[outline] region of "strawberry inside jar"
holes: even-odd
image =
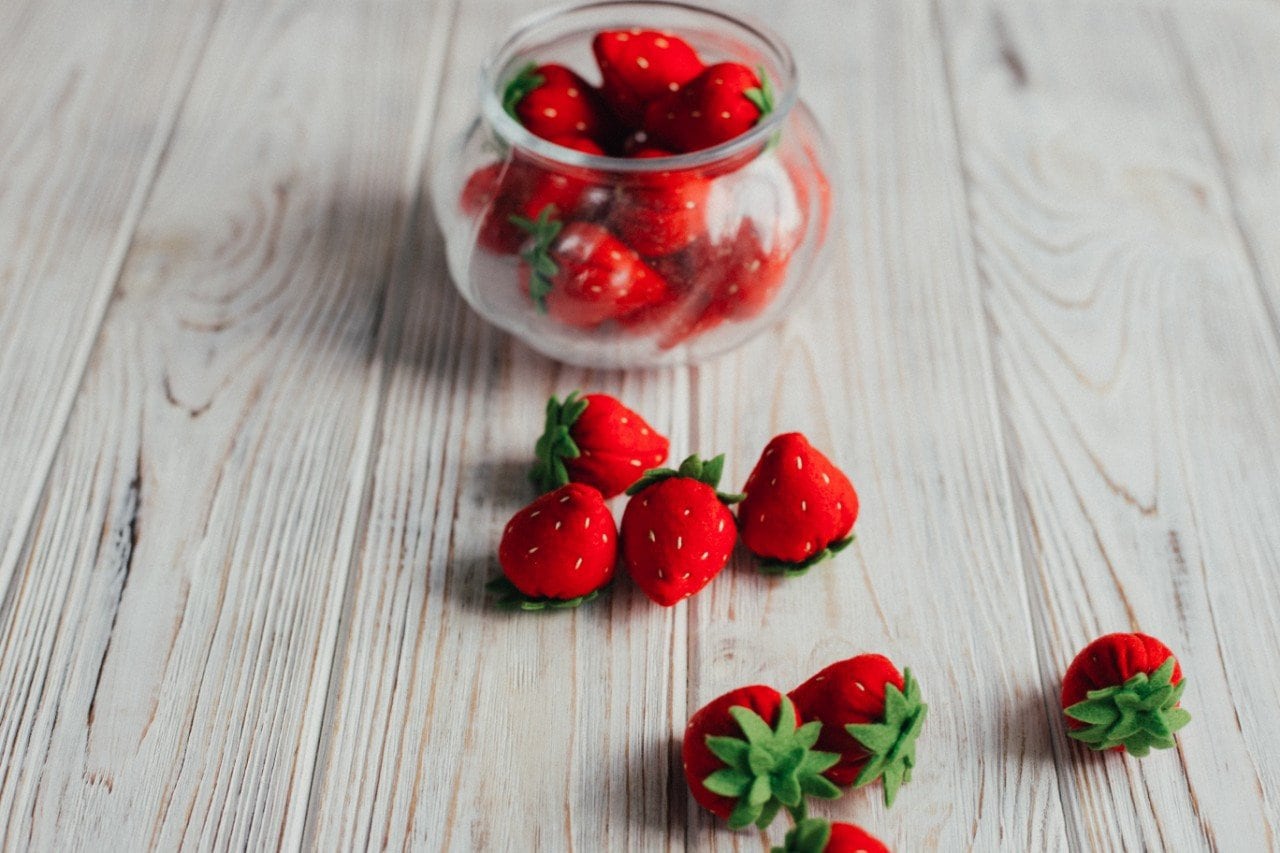
[[[565,361],[596,366],[624,366],[694,361],[731,348],[769,326],[808,282],[822,253],[829,210],[824,141],[808,110],[798,101],[795,66],[787,49],[774,35],[723,14],[666,2],[608,2],[577,7],[536,19],[516,32],[487,66],[483,112],[455,153],[465,168],[453,184],[441,177],[435,196],[455,282],[473,308],[542,352]]]

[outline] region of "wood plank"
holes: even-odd
[[[879,787],[851,793],[817,811],[864,826],[895,849],[1064,849],[1066,840],[1048,727],[1020,556],[1014,545],[1011,504],[980,297],[938,38],[928,3],[851,3],[832,15],[811,15],[803,2],[770,6],[770,18],[801,54],[803,88],[829,129],[843,168],[836,191],[846,216],[833,273],[815,285],[814,297],[774,336],[698,371],[694,444],[706,452],[729,452],[730,485],[740,487],[769,437],[800,429],[848,470],[863,500],[853,548],[797,580],[766,579],[742,556],[690,608],[690,710],[737,685],[764,682],[788,690],[828,663],[865,652],[883,652],[918,675],[930,707],[915,777],[887,811]],[[689,849],[760,849],[751,835],[735,835],[696,807],[690,807]],[[780,819],[769,836],[777,843],[786,827]]]
[[[104,849],[298,846],[302,830],[328,679],[379,404],[379,371],[372,358],[391,258],[421,166],[420,94],[435,76],[441,57],[429,52],[440,8],[407,1],[359,4],[230,0],[218,20],[129,255],[22,558],[0,628],[0,808],[5,846],[56,849],[92,843]]]
[[[0,470],[7,474],[0,482],[0,590],[6,589],[113,286],[213,16],[213,4],[182,0],[139,3],[128,16],[103,4],[64,2],[10,2],[0,7],[0,197],[0,377]]]
[[[1033,607],[1044,616],[1038,638],[1047,693],[1080,647],[1098,633],[1139,629],[1162,638],[1177,651],[1190,681],[1184,703],[1196,717],[1174,749],[1139,760],[1062,747],[1062,718],[1052,718],[1063,798],[1072,811],[1081,849],[1274,849],[1280,744],[1267,725],[1280,694],[1273,661],[1280,648],[1276,513],[1280,512],[1274,423],[1280,418],[1280,357],[1235,223],[1218,164],[1168,35],[1165,13],[1154,7],[1088,2],[1068,6],[957,2],[943,4],[973,221],[993,337],[1024,558],[1034,572]]]
[[[533,497],[525,478],[547,395],[579,388],[615,393],[645,415],[679,447],[687,447],[687,371],[604,373],[557,366],[480,321],[452,290],[424,186],[411,251],[399,260],[389,299],[389,315],[404,322],[390,328],[383,353],[389,377],[381,444],[374,465],[367,527],[353,578],[306,843],[323,849],[374,846],[426,849],[652,850],[680,846],[683,815],[674,808],[672,733],[684,718],[685,611],[657,608],[626,583],[577,612],[505,615],[486,607],[482,584],[498,572],[495,548],[507,518]],[[462,4],[443,83],[434,163],[449,169],[448,141],[471,115],[478,64],[494,40],[493,22],[510,16],[509,4],[489,0]]]

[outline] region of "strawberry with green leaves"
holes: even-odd
[[[553,396],[548,400],[544,432],[535,445],[536,462],[529,476],[540,491],[548,491],[570,482],[584,483],[597,488],[606,499],[617,495],[638,480],[645,470],[662,464],[667,458],[670,442],[638,414],[610,395],[592,393],[581,397],[575,390],[562,402]]]
[[[460,197],[460,208],[469,215],[482,217],[477,237],[479,245],[492,252],[509,255],[517,253],[528,237],[528,231],[517,222],[532,222],[548,210],[548,215],[592,217],[607,202],[609,191],[585,174],[563,170],[536,162],[517,154],[512,161],[491,163],[476,170],[466,181]],[[592,154],[602,154],[603,150],[588,138],[575,137],[552,140],[559,144]]]
[[[701,72],[704,67],[695,50],[683,40],[669,33],[634,28],[630,29],[600,32],[593,39],[592,48],[602,75],[601,93],[605,102],[620,119],[633,128],[639,127],[647,104],[661,97],[678,91]]]
[[[709,66],[678,90],[650,103],[645,110],[643,127],[649,139],[662,148],[681,153],[700,150],[724,143],[747,132],[774,109],[774,96],[768,76],[761,68],[759,74],[741,63],[727,62]]]
[[[645,263],[639,255],[601,226],[588,222],[574,221],[566,224],[557,219],[554,206],[548,206],[534,219],[521,216],[512,217],[512,221],[529,236],[518,271],[521,287],[532,299],[537,309],[566,326],[591,329],[611,320],[620,320],[668,297],[669,287],[663,277]]]
[[[505,88],[503,98],[504,109],[535,135],[554,141],[581,137],[597,144],[605,137],[607,129],[606,113],[595,90],[577,74],[563,65],[528,63],[512,78]]]
[[[916,762],[916,741],[927,713],[927,706],[922,702],[920,688],[908,669],[900,673],[888,658],[877,654],[866,654],[831,664],[789,693],[803,721],[820,721],[823,727],[818,743],[819,748],[840,754],[839,761],[826,771],[826,777],[836,784],[863,786],[882,778],[886,806],[892,805],[902,784],[909,782]]]
[[[1172,748],[1175,744],[1173,735],[1190,721],[1190,714],[1178,705],[1186,684],[1178,660],[1167,646],[1156,638],[1141,633],[1113,633],[1094,640],[1079,653],[1068,668],[1062,684],[1062,705],[1068,720],[1069,736],[1096,751],[1126,751],[1138,757],[1147,755],[1151,749]]]
[[[784,806],[795,815],[804,815],[806,796],[832,800],[842,792],[821,774],[839,758],[830,753],[813,750],[822,726],[816,722],[798,726],[797,711],[790,700],[771,687],[756,685],[731,690],[697,711],[688,722],[682,744],[683,771],[695,802],[727,822],[730,828],[767,827]]]
[[[783,846],[773,847],[771,853],[889,853],[889,849],[880,841],[857,825],[841,822],[831,822],[814,818],[801,819],[786,835]]]
[[[650,469],[626,491],[631,497],[624,511],[621,527],[623,558],[631,577],[645,594],[662,606],[671,606],[703,589],[727,564],[736,540],[734,517],[727,507],[742,497],[717,492],[724,464],[723,454],[705,462],[694,454],[683,461],[678,470]]]
[[[859,503],[856,491],[846,475],[799,432],[778,435],[769,442],[744,486],[745,497],[739,508],[739,526],[744,546],[763,559],[762,570],[768,573],[794,575],[803,573],[815,564],[836,554],[852,542],[851,531],[858,514]]]
[[[518,512],[505,527],[498,554],[503,575],[488,586],[499,596],[497,605],[510,609],[533,610],[571,608],[597,597],[599,590],[611,580],[616,563],[618,538],[614,520],[600,493],[592,487],[576,483],[566,485],[539,498]]]

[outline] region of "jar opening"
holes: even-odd
[[[482,70],[482,112],[487,123],[501,140],[525,154],[569,167],[618,173],[649,173],[701,169],[744,156],[754,149],[763,149],[781,129],[797,99],[797,76],[793,56],[780,38],[761,25],[724,12],[672,0],[601,0],[558,7],[521,19]],[[774,109],[744,134],[710,148],[660,158],[640,159],[595,155],[560,146],[533,134],[503,109],[501,92],[507,80],[528,62],[563,62],[588,77],[595,66],[590,54],[590,41],[596,31],[634,27],[669,31],[686,39],[703,55],[717,61],[736,61],[762,69],[770,78],[775,94]]]

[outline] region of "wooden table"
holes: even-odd
[[[0,821],[6,848],[278,847],[557,850],[762,849],[758,834],[733,834],[688,803],[677,741],[690,712],[730,687],[764,680],[787,689],[825,663],[862,651],[883,651],[916,670],[931,706],[916,777],[888,812],[874,790],[855,792],[821,811],[861,823],[900,850],[1277,849],[1280,787],[1280,611],[1280,5],[1273,0],[1190,2],[902,0],[746,1],[796,46],[806,94],[842,158],[834,269],[781,328],[722,360],[695,368],[619,374],[558,367],[479,321],[450,289],[425,187],[437,152],[467,116],[477,61],[517,11],[506,1],[11,0],[0,5]],[[728,452],[728,479],[740,485],[768,436],[799,428],[848,467],[865,503],[855,548],[801,580],[769,581],[738,558],[702,596],[665,610],[624,583],[584,610],[535,619],[494,614],[483,597],[502,523],[529,496],[523,475],[546,395],[576,388],[616,392],[671,436],[678,451]],[[1056,687],[1074,651],[1100,632],[1141,629],[1164,638],[1181,656],[1194,720],[1173,749],[1140,760],[1086,755],[1065,740]]]

